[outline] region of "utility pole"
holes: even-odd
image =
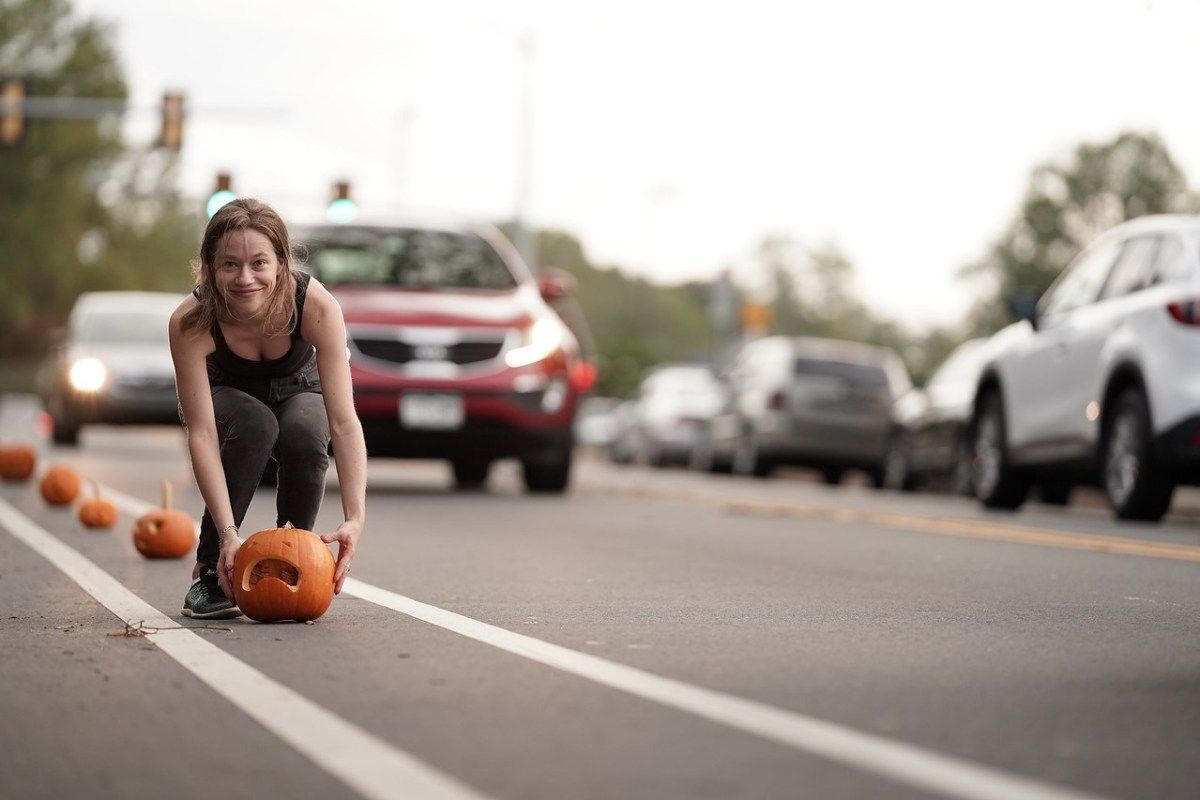
[[[521,84],[518,113],[518,146],[516,170],[515,246],[532,272],[536,272],[538,268],[538,256],[535,237],[529,227],[529,216],[532,204],[534,161],[534,91],[533,80],[536,45],[535,31],[531,28],[526,28],[517,35],[517,44],[521,58]]]
[[[407,103],[394,113],[392,125],[391,178],[396,201],[400,206],[405,206],[412,202],[413,170],[413,151],[414,147],[413,130],[418,114],[416,104]]]

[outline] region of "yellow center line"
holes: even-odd
[[[587,489],[590,493],[628,495],[722,509],[734,513],[801,518],[823,518],[841,522],[860,522],[908,531],[1126,555],[1196,562],[1200,562],[1200,546],[1141,540],[1115,536],[1081,533],[949,517],[934,517],[916,514],[827,506],[808,503],[736,499],[676,490],[656,490],[644,486],[634,487],[608,486]]]

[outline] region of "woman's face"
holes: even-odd
[[[240,318],[253,317],[263,310],[276,285],[281,266],[270,241],[264,234],[252,229],[245,229],[228,232],[218,243],[214,264],[217,287],[226,299],[233,316]]]

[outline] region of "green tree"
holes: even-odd
[[[1062,163],[1046,163],[1033,170],[1024,198],[1013,220],[980,260],[962,269],[964,277],[981,280],[988,289],[970,314],[970,326],[976,334],[990,333],[1007,323],[1004,299],[1018,292],[1041,294],[1080,250],[1102,232],[1123,221],[1148,214],[1196,210],[1198,201],[1188,188],[1186,179],[1158,135],[1127,132],[1101,144],[1083,143]]]
[[[616,267],[598,267],[589,260],[578,240],[564,230],[539,231],[538,246],[542,264],[569,272],[577,282],[577,297],[592,333],[599,372],[598,393],[615,396],[628,396],[633,392],[647,369],[662,362],[679,360],[696,361],[710,359],[715,343],[706,310],[707,287],[698,283],[664,286],[626,274]]]
[[[6,282],[6,291],[0,293],[0,354],[14,359],[38,353],[47,346],[47,329],[62,323],[77,294],[88,289],[181,288],[186,284],[186,262],[195,242],[197,219],[181,212],[173,181],[171,158],[126,149],[119,136],[119,119],[28,120],[23,141],[17,147],[0,150],[0,271]],[[109,29],[94,21],[75,19],[66,0],[0,0],[0,74],[24,77],[30,96],[124,100],[128,92]],[[112,200],[101,202],[101,187],[108,186]]]

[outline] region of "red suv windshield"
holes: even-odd
[[[306,237],[308,269],[323,283],[330,286],[391,286],[410,289],[468,289],[501,290],[515,288],[518,284],[508,267],[488,242],[475,234],[423,229],[401,229],[339,228],[334,230],[316,231]]]

